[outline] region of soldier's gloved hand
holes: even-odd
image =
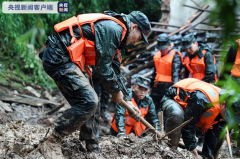
[[[129,111],[129,116],[137,121],[140,121],[141,114],[140,110],[136,107],[135,107],[131,101],[126,101],[131,107],[132,105],[132,109],[136,112],[134,113],[130,113]]]
[[[120,138],[124,137],[125,139],[126,135],[125,132],[119,132],[117,135],[118,138]]]

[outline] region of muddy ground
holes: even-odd
[[[32,153],[33,150],[37,148],[40,140],[49,135],[50,135],[53,128],[54,120],[62,114],[62,112],[70,107],[62,97],[58,91],[54,92],[52,101],[64,103],[64,107],[50,115],[46,115],[46,113],[53,109],[55,106],[47,104],[39,107],[13,102],[0,101],[0,158],[12,159],[31,158],[44,158],[38,153]],[[138,138],[131,133],[128,138],[118,138],[109,135],[110,121],[106,121],[100,120],[101,136],[99,144],[101,151],[99,154],[80,152],[80,142],[78,139],[78,131],[67,137],[65,137],[62,143],[62,150],[66,159],[74,159],[85,158],[94,159],[105,158],[113,159],[117,158],[121,159],[134,158],[185,158],[191,159],[195,157],[190,152],[185,149],[179,148],[177,150],[173,150],[167,146],[167,145],[156,140],[154,135],[150,134],[142,138]],[[219,158],[227,158],[229,157],[226,143],[224,143],[220,153]],[[110,107],[107,113],[111,117],[113,113],[113,107]],[[9,91],[10,95],[14,96],[14,92]],[[2,88],[0,88],[0,95]]]

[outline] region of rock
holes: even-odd
[[[63,107],[58,110],[58,112],[61,112],[59,113],[64,112],[68,109],[72,107],[67,103],[65,103]]]
[[[46,91],[45,91],[41,94],[41,98],[51,100],[49,101],[54,101],[53,97],[50,95],[51,94]]]
[[[0,124],[4,124],[8,122],[12,121],[12,119],[11,115],[8,114],[3,112],[0,112]]]
[[[40,98],[41,96],[41,94],[39,93],[33,88],[29,86],[28,86],[24,88],[23,93],[28,95]]]
[[[7,112],[12,112],[13,110],[11,108],[9,103],[3,103],[1,100],[0,102],[0,107],[2,108]]]
[[[14,95],[19,94],[17,90],[15,90],[12,92]]]
[[[49,127],[49,126],[53,126],[54,124],[54,119],[52,118],[42,118],[38,120],[38,123]]]

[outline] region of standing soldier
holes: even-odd
[[[181,53],[174,50],[172,48],[169,37],[167,34],[160,34],[157,39],[158,45],[157,43],[156,49],[157,47],[158,51],[153,58],[154,60],[155,68],[153,74],[151,78],[151,83],[152,89],[151,96],[154,102],[156,109],[157,112],[161,110],[160,106],[160,102],[162,98],[165,94],[170,86],[179,81],[180,73],[180,69],[182,62],[182,57]]]
[[[87,74],[91,75],[89,65],[95,65],[99,80],[107,91],[112,95],[112,100],[117,103],[123,102],[123,95],[128,96],[120,70],[121,56],[119,49],[127,45],[135,43],[142,39],[148,43],[146,35],[150,32],[151,28],[149,21],[145,14],[139,11],[134,11],[127,15],[110,12],[100,13],[80,14],[55,25],[55,33],[48,37],[46,43],[46,47],[40,55],[45,70],[48,74],[53,79],[64,96],[72,107],[64,112],[56,121],[56,125],[52,133],[43,143],[39,145],[40,152],[47,158],[64,158],[61,149],[61,142],[64,136],[68,135],[77,130],[80,130],[80,139],[86,141],[86,145],[87,151],[99,152],[98,140],[99,134],[95,133],[95,124],[93,115],[96,110],[98,103],[98,98],[94,90],[89,81]],[[141,112],[133,105],[131,101],[127,101],[137,113]]]
[[[150,89],[150,80],[141,76],[137,77],[136,82],[132,87],[132,89],[128,89],[130,99],[136,108],[137,107],[141,112],[141,116],[147,120],[154,128],[157,124],[157,130],[160,131],[160,127],[155,108],[154,104],[151,98],[148,93]],[[117,135],[118,137],[123,136],[129,135],[129,133],[133,132],[137,136],[139,136],[145,131],[146,127],[141,123],[130,117],[128,111],[123,107],[117,104],[115,104],[116,108],[115,111],[115,115],[114,113],[112,121],[111,129],[110,131],[112,135]]]
[[[212,50],[210,49],[208,45],[202,43],[198,43],[195,38],[193,34],[186,34],[182,39],[183,46],[188,54],[189,55],[184,58],[184,64],[188,71],[189,71],[189,75],[188,73],[187,77],[196,78],[203,81],[210,83],[215,81],[216,83],[217,79],[217,70],[215,58],[213,54],[212,55]]]

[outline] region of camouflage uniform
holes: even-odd
[[[184,112],[182,108],[180,108],[179,104],[175,102],[174,98],[177,94],[177,89],[170,86],[169,90],[162,100],[162,102],[164,117],[167,116],[166,122],[167,122],[165,126],[173,128],[181,124],[181,122],[186,121],[193,117],[189,124],[185,125],[180,132],[174,134],[177,136],[173,136],[173,140],[178,143],[182,132],[182,137],[185,145],[187,149],[191,151],[197,147],[197,142],[195,136],[195,127],[196,123],[200,120],[200,116],[208,109],[208,105],[210,102],[207,97],[204,93],[198,90],[194,91],[191,93],[186,92],[180,89],[179,95],[182,102],[188,96],[190,96],[187,102],[187,106]],[[209,158],[213,158],[218,143],[221,132],[226,125],[226,121],[221,121],[213,125],[213,129],[208,129],[205,135],[202,153],[205,157]],[[215,119],[216,122],[222,119],[220,113]]]
[[[92,77],[94,89],[100,99],[98,106],[98,111],[95,113],[99,113],[99,112],[101,113],[97,115],[100,117],[100,115],[103,120],[108,120],[108,117],[105,112],[108,107],[108,103],[110,96],[106,89],[105,90],[103,86],[98,79],[97,75],[96,75],[97,73],[95,71],[95,67],[91,67],[93,68],[93,75]]]
[[[57,132],[67,135],[80,128],[80,138],[90,142],[98,142],[99,135],[98,124],[93,115],[97,108],[98,102],[98,98],[87,77],[70,59],[68,52],[64,46],[63,41],[68,47],[70,44],[71,36],[68,30],[64,30],[58,34],[61,36],[62,42],[56,33],[49,36],[46,43],[46,47],[40,56],[42,57],[43,66],[48,75],[53,79],[64,96],[72,107],[68,111],[64,112],[62,116],[57,119],[55,128]],[[120,90],[127,95],[123,82],[123,79],[120,73],[120,61],[115,53],[117,48],[124,46],[124,43],[121,43],[121,37],[123,32],[122,27],[115,22],[110,20],[101,20],[103,21],[96,22],[94,26],[95,32],[95,37],[92,32],[89,24],[82,26],[82,30],[85,38],[95,41],[96,47],[96,69],[98,73],[98,77],[105,87],[110,93],[116,93]],[[121,14],[125,22],[129,32],[130,21],[125,14]],[[73,27],[75,37],[79,39],[81,36],[77,27]]]
[[[201,59],[204,55],[205,70],[205,77],[201,80],[210,83],[215,81],[215,74],[217,74],[217,67],[214,61],[212,53],[212,49],[206,44],[202,43],[198,43],[198,48],[197,52],[196,52],[192,55],[187,54],[187,55],[190,59],[190,60],[196,56],[198,56],[200,60]],[[196,42],[195,37],[194,38],[193,34],[187,34],[189,35],[185,35],[182,40],[183,42],[183,46],[184,48],[188,48],[191,47],[192,43]],[[186,70],[185,75],[187,77],[189,76],[189,72],[187,68]],[[205,56],[204,54],[203,56],[202,50],[206,50]]]
[[[152,99],[148,94],[141,100],[137,102],[137,99],[131,87],[128,91],[129,95],[127,100],[130,101],[132,97],[133,98],[134,98],[139,109],[149,107],[148,113],[145,117],[145,118],[149,123],[155,127],[157,123],[157,130],[160,131],[160,127],[159,120],[158,120],[154,104]],[[122,133],[126,134],[125,131],[125,117],[126,109],[123,107],[115,103],[115,112],[116,124],[118,131],[118,133]],[[149,84],[150,86],[150,80],[148,86],[144,84],[143,80],[146,78],[139,77],[137,79],[137,84],[143,87],[148,87],[146,88],[150,89]],[[111,127],[111,131],[110,131],[112,135],[117,135],[117,131],[116,133]]]
[[[174,56],[172,63],[172,83],[164,82],[158,82],[156,86],[154,85],[155,81],[156,73],[156,69],[154,66],[154,71],[151,77],[151,86],[152,90],[151,92],[151,96],[154,102],[155,106],[157,112],[161,111],[160,108],[160,103],[163,97],[170,87],[174,84],[179,81],[180,75],[180,70],[182,63],[180,56],[176,53]],[[157,39],[158,43],[157,47],[155,47],[159,50],[163,50],[167,48],[170,43],[170,40],[168,35],[166,34],[160,34]],[[170,53],[171,49],[169,52]]]
[[[75,131],[80,129],[80,139],[86,141],[87,150],[98,149],[99,128],[98,127],[99,124],[96,120],[95,116],[93,115],[97,108],[98,102],[98,98],[86,74],[83,73],[77,65],[70,60],[69,54],[66,48],[71,45],[71,35],[69,29],[65,29],[58,34],[55,33],[48,37],[45,48],[40,55],[44,69],[47,73],[56,83],[59,89],[72,107],[66,111],[57,119],[54,133],[61,134],[61,136],[68,135]],[[122,91],[126,98],[128,94],[126,90],[122,76],[120,73],[120,55],[116,54],[116,50],[124,47],[128,36],[130,32],[130,20],[133,21],[132,18],[136,21],[141,31],[145,41],[147,42],[146,35],[150,30],[151,27],[147,18],[144,14],[138,11],[133,12],[128,15],[111,12],[104,12],[111,16],[122,19],[127,29],[125,38],[121,41],[123,29],[119,24],[111,20],[101,20],[94,23],[94,28],[95,34],[93,34],[90,24],[81,25],[83,36],[87,39],[95,42],[96,57],[95,64],[97,75],[104,88],[111,94],[115,94]],[[74,26],[73,29],[74,36],[79,40],[81,36],[78,26]],[[55,140],[52,144],[56,144]]]

